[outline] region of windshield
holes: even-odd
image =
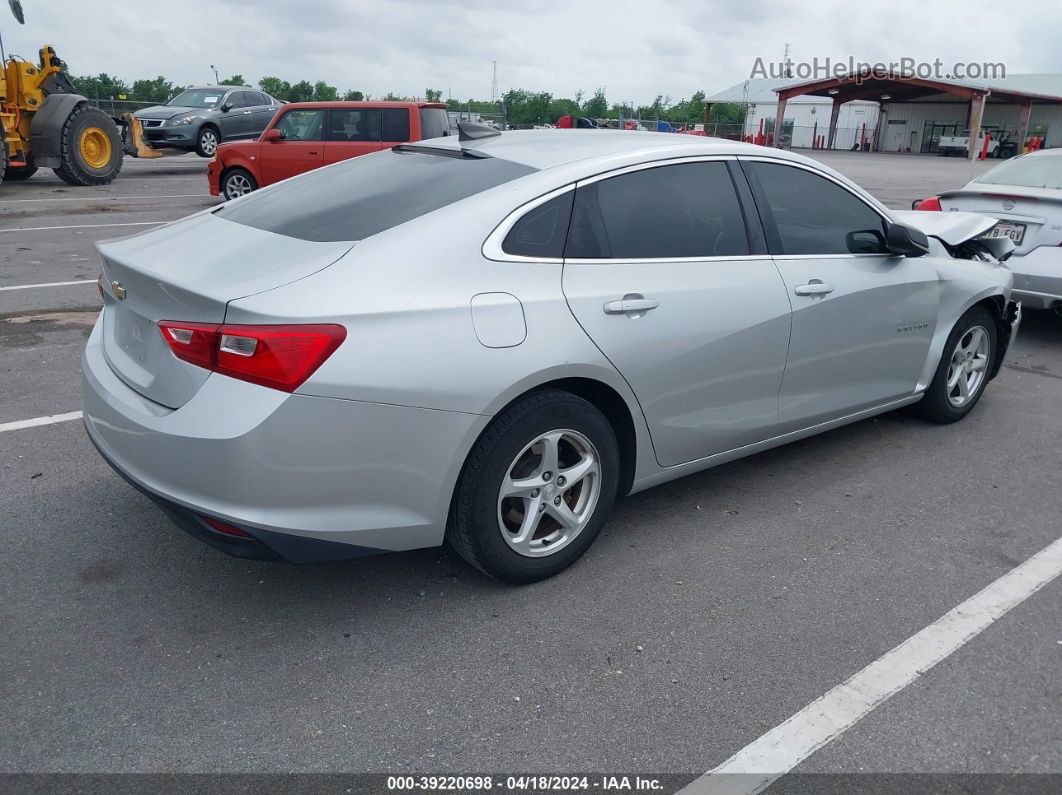
[[[231,221],[267,231],[311,241],[358,241],[489,189],[534,172],[534,168],[498,158],[462,157],[458,149],[433,153],[426,147],[404,147],[353,158],[284,182],[218,209],[216,215]]]
[[[164,104],[172,106],[204,108],[212,108],[216,106],[225,92],[219,89],[189,89],[180,93]]]
[[[1009,160],[999,165],[977,178],[975,182],[981,183],[1041,188],[1062,189],[1062,156],[1053,154],[1036,156],[1027,155]]]

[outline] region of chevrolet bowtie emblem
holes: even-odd
[[[114,296],[119,300],[123,300],[126,298],[127,290],[117,281],[111,281],[111,289]]]

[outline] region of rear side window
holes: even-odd
[[[329,121],[328,140],[346,142],[377,142],[381,140],[381,127],[382,121],[381,110],[377,108],[362,108],[358,109],[330,109],[329,114]]]
[[[502,248],[507,254],[536,257],[559,258],[563,256],[575,191],[569,190],[562,194],[525,213],[507,234],[502,244]]]
[[[449,134],[449,119],[447,111],[442,108],[420,108],[421,136],[423,139],[427,139],[445,136]]]
[[[389,149],[384,151],[351,159],[300,176],[255,193],[236,203],[223,206],[214,212],[218,217],[263,230],[310,241],[354,241],[361,240],[486,190],[535,172],[531,167],[498,158],[459,157]]]
[[[750,164],[770,210],[771,219],[776,227],[782,255],[809,255],[886,253],[884,219],[862,200],[838,184],[803,169],[790,166],[755,162]]]
[[[640,259],[733,256],[747,255],[749,250],[743,215],[727,166],[722,161],[661,166],[625,174],[580,187],[577,191],[565,256],[572,258],[605,258]]]
[[[382,140],[391,143],[408,142],[410,137],[409,112],[406,108],[383,108],[382,133]]]

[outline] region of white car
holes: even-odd
[[[917,202],[915,210],[976,212],[997,218],[999,222],[985,235],[985,239],[1008,238],[1014,243],[1015,251],[1006,263],[1014,273],[1014,297],[1027,308],[1051,309],[1062,316],[1062,148],[1037,151],[1008,160],[976,178],[963,187]]]

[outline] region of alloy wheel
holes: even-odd
[[[249,180],[242,174],[237,173],[227,178],[225,185],[225,195],[227,199],[233,199],[252,192],[253,188]]]
[[[553,554],[571,543],[586,527],[594,513],[601,491],[601,468],[599,455],[591,441],[584,434],[566,428],[543,433],[526,446],[508,467],[503,478],[498,497],[498,522],[500,531],[507,544],[516,552],[527,557],[542,557]]]
[[[209,155],[213,155],[216,151],[218,144],[217,137],[213,131],[208,129],[202,132],[200,138],[200,147],[205,154]]]
[[[990,337],[987,330],[981,326],[974,326],[967,330],[959,339],[951,355],[947,376],[946,386],[948,401],[954,407],[958,408],[963,406],[976,396],[985,379],[989,356]]]

